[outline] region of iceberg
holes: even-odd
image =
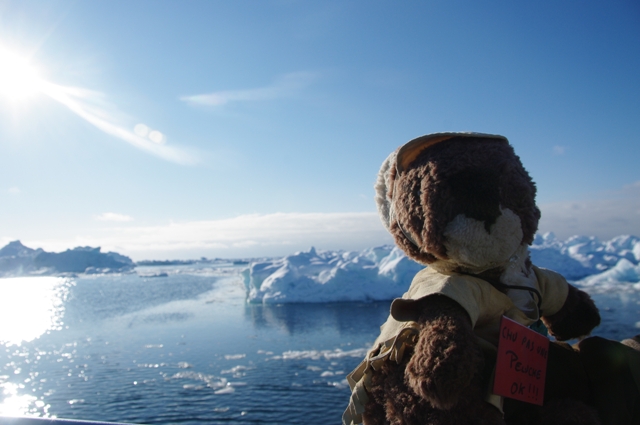
[[[34,263],[37,268],[51,269],[59,273],[106,273],[114,271],[127,271],[133,269],[134,263],[130,258],[114,252],[102,253],[100,247],[95,248],[89,247],[77,247],[60,253],[55,253],[43,252],[34,258]]]
[[[355,252],[335,251],[317,251],[313,249],[277,259],[252,262],[242,273],[248,302],[269,304],[290,303],[313,303],[351,301],[381,301],[400,297],[408,289],[415,274],[424,267],[410,259],[397,247],[386,245]],[[625,235],[603,242],[594,237],[574,236],[564,241],[558,240],[552,232],[537,236],[530,248],[532,262],[538,266],[556,271],[579,286],[596,288],[609,288],[613,285],[623,286],[640,291],[640,238],[633,236]],[[625,282],[633,284],[624,286]]]
[[[569,280],[576,280],[608,270],[615,266],[623,259],[637,265],[640,260],[640,238],[628,235],[618,236],[608,241],[602,242],[595,237],[579,236],[573,236],[564,241],[558,240],[552,232],[541,235],[537,235],[530,249],[532,262],[538,266],[550,269],[562,274]]]
[[[0,250],[0,277],[35,275],[46,275],[70,273],[85,273],[89,274],[117,272],[124,272],[132,270],[136,264],[128,257],[114,252],[102,253],[100,247],[95,248],[89,247],[78,247],[58,253],[47,252],[40,248],[34,249],[25,246],[19,241],[13,241]]]
[[[25,246],[19,241],[19,240],[11,242],[4,247],[0,249],[0,277],[9,276],[20,276],[30,274],[36,271],[36,267],[33,263],[34,258],[44,251],[40,249],[35,250]]]
[[[409,259],[396,247],[386,245],[357,252],[331,251],[317,251],[313,248],[306,252],[299,252],[280,259],[252,263],[243,273],[243,279],[249,302],[271,304],[299,302],[376,301],[393,299],[406,291],[412,278],[423,266]]]
[[[615,266],[604,272],[587,277],[575,283],[585,288],[591,288],[598,292],[604,292],[612,290],[636,290],[640,291],[640,265],[635,264],[623,257]]]

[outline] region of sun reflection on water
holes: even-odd
[[[7,416],[20,416],[39,413],[40,411],[43,416],[48,416],[48,409],[50,406],[43,401],[29,394],[19,394],[19,390],[24,388],[24,385],[9,383],[4,383],[6,384],[0,385],[2,402],[0,404],[0,415]]]
[[[22,277],[0,279],[0,345],[19,345],[23,342],[29,342],[39,337],[48,331],[60,329],[63,324],[62,320],[64,313],[64,302],[72,283],[69,279],[57,277]]]

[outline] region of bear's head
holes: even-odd
[[[444,272],[455,272],[479,275],[486,274],[499,278],[510,263],[528,268],[528,246],[532,243],[541,213],[535,203],[535,185],[507,140],[503,136],[474,133],[437,133],[417,138],[400,147],[385,160],[381,168],[376,185],[376,200],[380,217],[398,245],[410,258]]]

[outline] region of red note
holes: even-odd
[[[503,316],[501,321],[496,370],[493,393],[506,397],[538,405],[543,404],[546,373],[549,348],[549,339],[527,328],[508,318]]]

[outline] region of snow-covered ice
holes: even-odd
[[[633,290],[640,291],[640,265],[634,264],[630,261],[626,259],[621,259],[614,267],[601,273],[589,276],[577,282],[581,286],[594,289],[599,292],[603,292],[611,290]]]
[[[554,270],[564,275],[567,279],[574,280],[600,273],[614,267],[623,259],[637,265],[640,259],[640,241],[638,237],[628,235],[618,236],[608,241],[602,242],[595,237],[579,236],[574,236],[564,241],[558,240],[553,233],[547,233],[543,235],[537,235],[530,250],[532,262],[536,265]]]
[[[317,251],[313,248],[306,252],[299,252],[283,258],[253,263],[242,273],[248,301],[255,303],[327,302],[388,300],[401,296],[408,288],[413,276],[424,267],[407,258],[397,247],[387,245],[356,252],[334,251]],[[595,291],[606,291],[615,288],[626,291],[640,291],[640,238],[628,235],[620,236],[603,242],[594,237],[574,236],[564,241],[557,239],[551,232],[543,235],[537,235],[530,249],[532,261],[537,266],[555,270],[577,285]]]
[[[391,299],[404,292],[412,278],[422,267],[408,258],[397,248],[390,246],[382,246],[358,252],[326,251],[319,252],[312,248],[306,252],[299,252],[277,260],[254,263],[243,274],[246,291],[250,302],[276,303],[295,302],[318,302],[376,300],[384,300]]]
[[[14,241],[0,249],[0,277],[56,275],[68,273],[77,273],[96,274],[118,272],[126,272],[132,270],[135,265],[130,258],[114,252],[102,253],[100,247],[78,247],[57,253],[47,252],[40,248],[34,249],[25,246],[19,241]]]

